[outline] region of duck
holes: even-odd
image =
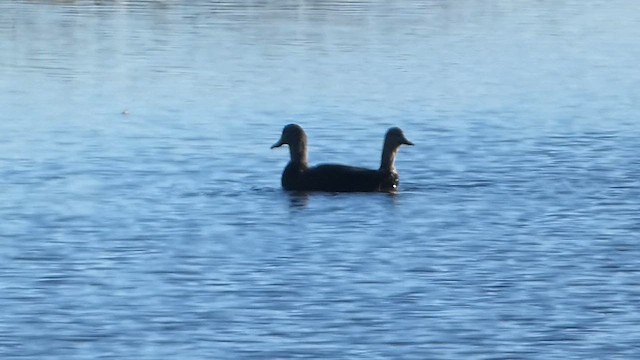
[[[395,159],[400,145],[415,145],[406,138],[402,130],[397,127],[390,127],[385,135],[380,166],[378,169],[374,169],[338,164],[321,164],[313,167],[309,166],[307,147],[307,135],[301,126],[297,124],[289,124],[284,127],[280,139],[270,147],[274,149],[288,144],[290,155],[290,160],[282,173],[281,184],[283,189],[289,191],[353,192],[394,192],[398,189],[399,181],[399,176],[395,166]]]

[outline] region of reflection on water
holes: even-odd
[[[358,201],[373,201],[390,205],[395,205],[398,201],[398,192],[384,192],[371,194],[369,193],[358,193],[354,194],[346,193],[337,193],[329,194],[318,192],[283,192],[282,195],[287,196],[290,202],[291,208],[296,209],[306,209],[311,201],[323,201],[331,202],[333,198],[341,198],[349,201],[349,203],[353,202],[352,206],[358,206]]]
[[[282,358],[625,358],[638,358],[640,303],[637,235],[640,230],[640,161],[637,156],[638,116],[639,2],[627,0],[579,2],[498,1],[490,2],[424,1],[78,1],[0,1],[0,219],[0,264],[0,354],[2,358]],[[340,163],[377,168],[383,131],[399,125],[417,145],[397,158],[401,191],[393,194],[290,194],[280,190],[280,176],[288,159],[269,150],[285,123],[298,122],[309,132],[310,163]]]
[[[287,194],[290,200],[291,207],[294,208],[304,208],[308,205],[309,199],[310,194],[305,192],[291,192]]]

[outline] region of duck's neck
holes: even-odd
[[[297,144],[289,144],[290,156],[292,163],[298,163],[304,166],[308,166],[307,151],[307,142],[306,137],[302,137]]]
[[[399,146],[391,144],[387,141],[385,141],[382,154],[381,160],[380,171],[385,171],[394,172],[396,171],[395,166],[395,160],[396,156]]]

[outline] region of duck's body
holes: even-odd
[[[298,163],[294,163],[290,162],[285,168],[282,177],[282,186],[285,190],[306,191],[347,192],[363,192],[388,191],[396,189],[399,178],[397,172],[386,172],[358,167],[335,164],[324,164],[313,167],[305,167]]]
[[[301,191],[353,192],[393,191],[397,189],[399,177],[394,165],[395,156],[398,148],[401,144],[413,145],[404,136],[400,128],[392,128],[387,132],[383,149],[382,159],[380,168],[376,170],[358,167],[336,164],[326,164],[310,167],[307,161],[307,140],[306,135],[301,127],[295,124],[289,124],[283,130],[282,137],[272,148],[286,144],[290,146],[291,160],[284,169],[281,182],[284,190]]]

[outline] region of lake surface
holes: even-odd
[[[640,105],[640,2],[632,0],[595,1],[303,1],[0,1],[0,337],[1,359],[628,359],[640,357]],[[385,129],[399,125],[415,146],[401,148],[396,163],[402,179],[398,194],[289,194],[280,189],[280,175],[290,156],[286,149],[269,150],[286,123],[301,123],[310,138],[310,161],[377,167]]]

